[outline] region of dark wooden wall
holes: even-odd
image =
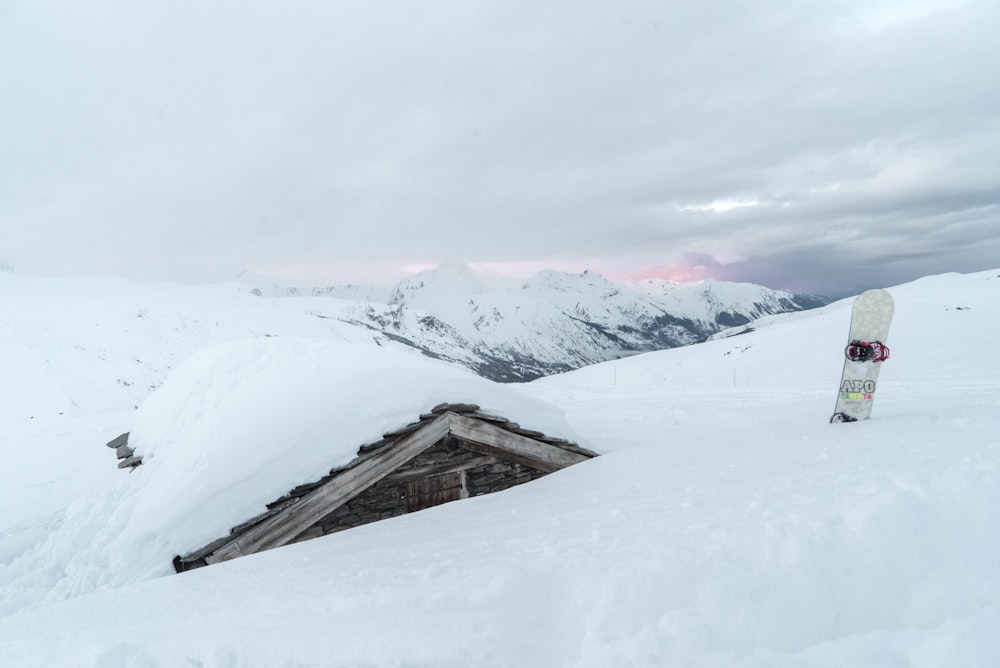
[[[420,454],[391,475],[375,484],[364,492],[324,517],[297,537],[298,541],[321,536],[464,498],[497,492],[542,477],[548,473],[518,463],[487,456],[465,449],[457,439],[449,439]]]

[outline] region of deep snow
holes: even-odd
[[[248,490],[235,482],[201,480],[188,459],[174,469],[153,466],[184,434],[229,433],[210,416],[220,405],[227,420],[260,418],[260,404],[226,403],[227,389],[266,401],[288,396],[314,342],[244,342],[206,351],[184,366],[218,378],[199,395],[191,389],[201,376],[181,370],[135,412],[107,411],[98,397],[74,413],[60,416],[55,404],[36,420],[5,420],[0,427],[4,512],[0,525],[0,656],[12,666],[920,666],[994,666],[1000,663],[1000,357],[994,344],[1000,319],[1000,271],[932,277],[890,289],[896,302],[891,359],[883,369],[872,421],[830,426],[851,302],[767,319],[753,333],[595,366],[494,393],[492,384],[434,363],[442,376],[487,396],[483,403],[510,401],[505,410],[530,412],[549,430],[567,426],[605,456],[500,494],[472,499],[184,574],[152,578],[173,556],[165,536],[180,518],[146,514],[147,535],[129,534],[135,501],[154,484],[218,485],[211,492],[242,503]],[[119,472],[104,441],[133,426],[148,445],[151,462],[146,473]],[[31,374],[9,374],[3,393],[45,406],[56,372],[34,385]],[[370,417],[360,402],[336,418],[362,442],[366,419],[393,421],[397,416]],[[327,407],[292,398],[297,422],[323,426]],[[365,367],[384,350],[361,340],[345,344]],[[381,374],[355,383],[360,397],[379,397]],[[261,376],[235,361],[254,353],[272,363]],[[199,417],[169,428],[179,409]],[[306,438],[287,443],[298,454],[311,449]],[[107,340],[104,345],[117,353],[124,341]],[[305,387],[323,382],[322,364],[318,372]],[[260,464],[286,471],[281,459]],[[146,492],[162,503],[170,494]],[[262,433],[280,434],[276,421]],[[410,404],[398,416],[412,419]]]

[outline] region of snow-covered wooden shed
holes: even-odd
[[[141,457],[135,455],[134,449],[128,444],[129,432],[126,432],[106,443],[107,447],[115,450],[117,459],[119,459],[118,468],[127,469],[131,470],[141,465],[142,461]]]
[[[352,462],[335,468],[317,480],[297,486],[283,496],[267,504],[267,511],[231,529],[229,533],[199,548],[174,558],[174,568],[180,572],[324,535],[457,500],[504,490],[592,458],[598,454],[561,438],[550,437],[484,411],[473,403],[442,403],[404,427],[385,434],[380,440],[361,446]]]

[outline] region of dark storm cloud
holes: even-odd
[[[990,74],[1000,63],[999,12],[995,2],[580,2],[508,2],[228,3],[34,3],[0,8],[0,75],[8,102],[0,108],[0,261],[27,272],[122,273],[139,277],[208,280],[232,277],[244,268],[323,280],[346,280],[350,271],[446,261],[574,264],[626,271],[705,258],[718,276],[837,293],[940,271],[985,269],[1000,265],[1000,175],[1000,93]]]

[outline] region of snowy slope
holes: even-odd
[[[996,666],[1000,656],[1000,415],[1000,359],[994,341],[1000,320],[1000,270],[967,276],[944,275],[893,288],[897,315],[872,421],[830,426],[850,305],[846,300],[817,310],[776,317],[769,325],[745,335],[598,365],[516,388],[563,410],[570,427],[607,455],[507,492],[457,503],[180,575],[111,586],[97,562],[74,574],[59,570],[60,557],[20,531],[29,511],[5,513],[0,529],[0,657],[16,666],[796,666]],[[6,469],[23,466],[23,474],[6,478],[21,489],[65,476],[64,466],[114,459],[101,445],[63,461],[68,442],[53,431],[44,472],[26,465],[27,455],[10,447],[4,426]],[[109,518],[83,498],[39,533],[54,536],[70,522],[79,526],[77,541],[59,549],[91,549],[91,537]],[[104,496],[118,482],[94,478],[90,498]],[[52,582],[71,575],[80,585],[76,592],[52,587]],[[941,342],[960,343],[944,356]],[[64,415],[71,428],[83,419]]]
[[[0,604],[0,613],[44,597],[69,596],[173,573],[171,560],[228,533],[229,529],[265,511],[267,502],[354,459],[359,446],[379,440],[383,433],[407,424],[440,403],[471,402],[549,434],[581,441],[563,421],[561,412],[515,388],[485,380],[460,367],[427,358],[412,349],[394,350],[319,339],[266,338],[226,343],[200,351],[176,370],[129,421],[129,443],[144,463],[132,473],[123,471],[99,493],[72,503],[66,522],[6,569],[6,595]],[[52,576],[40,590],[39,571]],[[103,455],[109,470],[114,460],[106,449]],[[93,451],[100,451],[100,441],[93,442]]]
[[[327,298],[261,299],[246,285],[185,286],[172,284],[142,284],[115,278],[33,279],[0,271],[0,446],[5,462],[0,468],[0,509],[19,520],[16,525],[0,529],[0,564],[57,526],[57,513],[97,481],[116,481],[118,472],[107,468],[107,450],[95,459],[92,447],[132,428],[136,410],[175,368],[203,348],[231,341],[293,337],[313,337],[360,346],[405,348],[370,330],[342,323],[337,317],[353,308],[354,302]]]
[[[353,308],[354,303],[330,298],[263,299],[252,294],[250,287],[238,284],[187,286],[172,284],[144,284],[113,278],[50,279],[22,277],[0,273],[0,357],[5,361],[0,376],[8,385],[30,379],[32,392],[5,391],[0,402],[0,416],[10,420],[39,419],[46,415],[71,414],[130,409],[141,403],[175,366],[203,347],[244,338],[295,336],[324,338],[362,343],[388,342],[384,337],[374,337],[371,331],[342,323],[337,317]]]

